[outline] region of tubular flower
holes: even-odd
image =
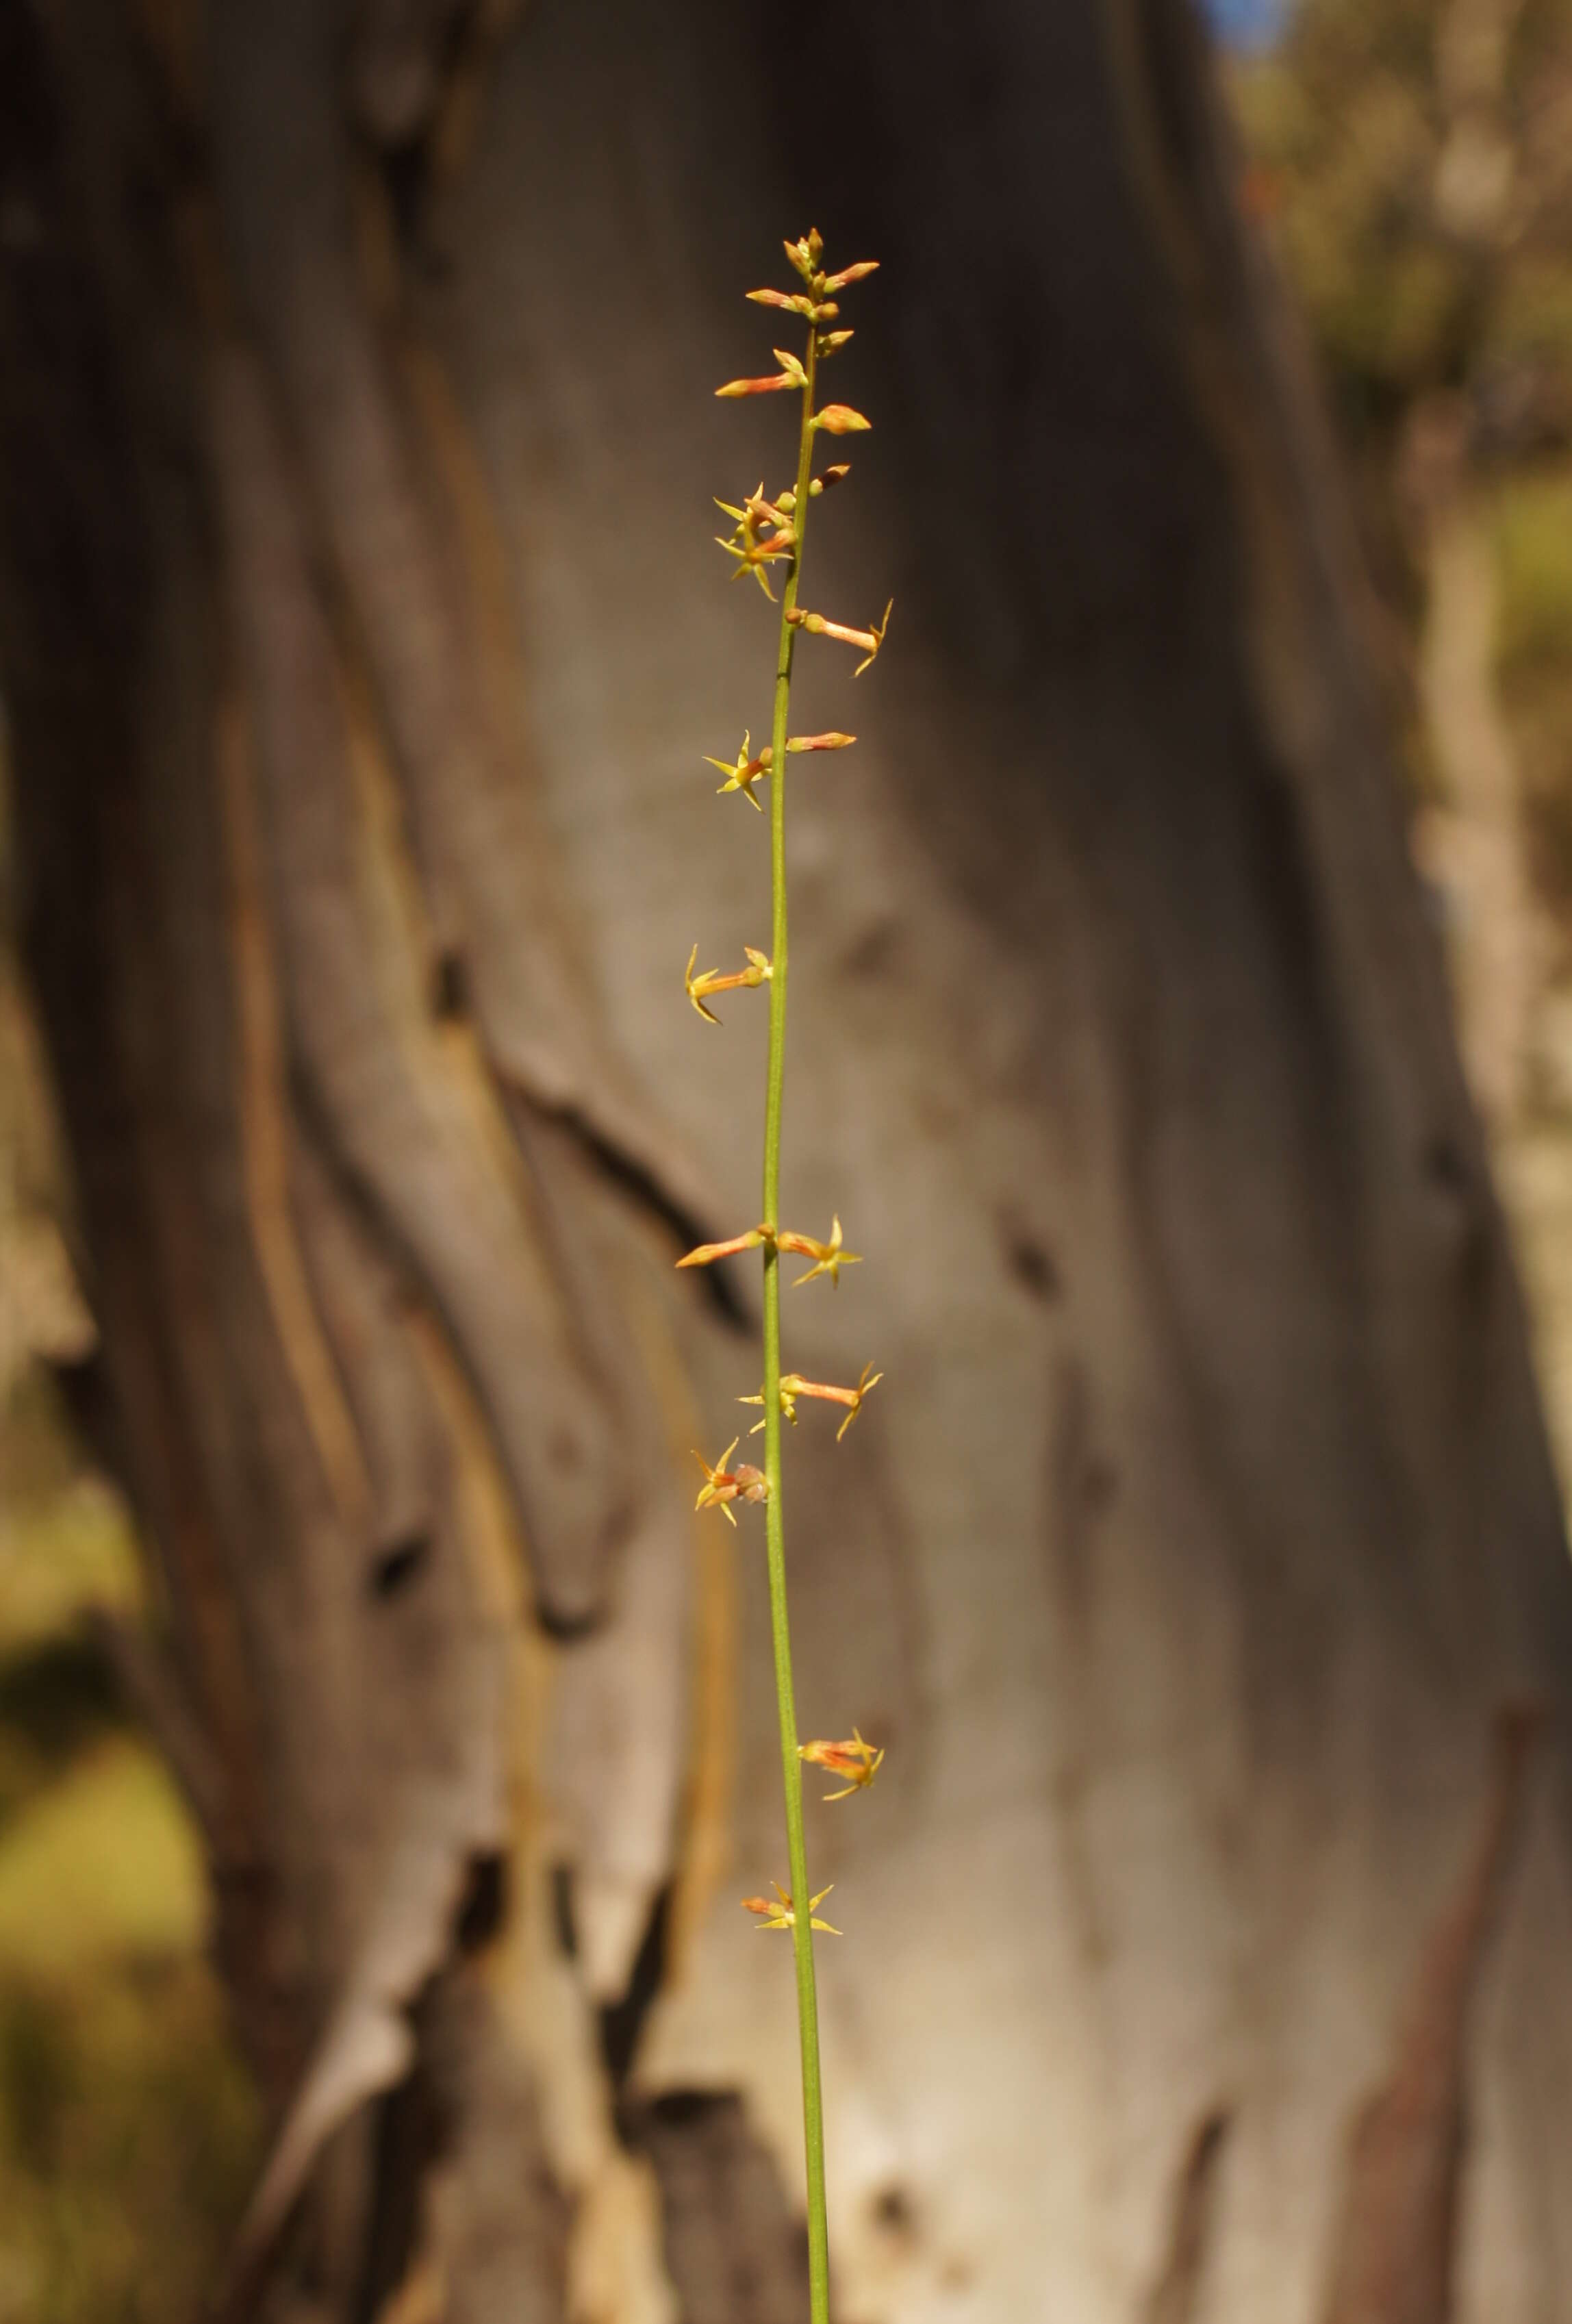
[[[678,1268],[705,1265],[770,1242],[773,1239],[769,1227],[763,1224],[727,1240],[697,1247],[675,1263]]]
[[[860,675],[877,658],[884,641],[893,606],[893,599],[887,605],[882,621],[867,631],[861,631],[833,622],[816,613],[804,613],[793,607],[786,617],[792,624],[814,634],[822,634],[865,650],[863,659],[853,675]]]
[[[695,941],[685,975],[685,991],[697,1013],[713,1025],[721,1022],[705,1004],[708,997],[723,991],[757,988],[770,979],[773,965],[766,955],[750,946],[744,947],[749,966],[727,974],[714,970],[694,973],[699,948]]]
[[[757,811],[763,813],[762,805],[755,796],[753,786],[768,770],[773,752],[768,744],[758,755],[750,754],[750,733],[746,731],[736,762],[727,762],[703,753],[704,761],[723,773],[726,779],[717,789],[717,795],[732,790],[741,791]]]
[[[743,1908],[759,1916],[761,1929],[790,1930],[795,1927],[796,1917],[790,1895],[777,1883],[772,1883],[778,1903],[773,1903],[764,1897],[747,1897],[741,1900]],[[832,1888],[832,1883],[809,1899],[810,1928],[827,1933],[843,1933],[830,1924],[813,1916],[819,1905]]]
[[[860,1411],[864,1397],[885,1375],[872,1372],[871,1364],[865,1366],[856,1388],[849,1388],[811,1381],[793,1372],[782,1376],[779,1385],[782,1415],[795,1425],[796,1398],[802,1397],[840,1404],[847,1407],[846,1416],[837,1432],[836,1442],[840,1442]],[[763,1405],[763,1393],[737,1399],[749,1405]],[[765,1426],[762,1419],[749,1433],[756,1434]]]
[[[750,1464],[740,1463],[734,1471],[726,1467],[739,1440],[734,1438],[713,1467],[695,1451],[694,1455],[706,1477],[694,1503],[695,1510],[716,1506],[734,1526],[736,1521],[731,1504],[739,1499],[758,1504],[768,1499],[768,1480],[761,1471]]]
[[[838,1286],[840,1268],[844,1265],[860,1263],[860,1256],[843,1250],[841,1222],[837,1214],[832,1220],[832,1234],[828,1242],[786,1231],[781,1231],[777,1239],[781,1250],[810,1258],[814,1262],[795,1282],[795,1288],[821,1275],[827,1276],[833,1286]]]
[[[856,1791],[867,1788],[872,1782],[885,1757],[884,1748],[871,1747],[854,1726],[852,1738],[841,1741],[816,1740],[797,1748],[800,1759],[822,1766],[831,1775],[848,1778],[844,1789],[823,1796],[826,1803],[850,1796]]]

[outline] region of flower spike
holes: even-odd
[[[778,1903],[773,1903],[764,1897],[748,1897],[741,1900],[743,1908],[759,1916],[761,1929],[789,1930],[795,1927],[796,1917],[790,1895],[777,1883],[772,1883]],[[811,1897],[809,1903],[810,1926],[813,1930],[839,1935],[842,1932],[823,1921],[812,1917],[819,1905],[832,1889],[833,1882]]]
[[[823,1796],[825,1803],[848,1797],[871,1784],[886,1755],[884,1748],[871,1747],[854,1726],[852,1738],[842,1741],[817,1740],[798,1747],[798,1757],[805,1762],[821,1766],[830,1774],[849,1778],[843,1789]]]
[[[791,1933],[795,1962],[803,2065],[809,2313],[812,2324],[830,2324],[829,2266],[812,1932],[841,1933],[816,1914],[830,1889],[811,1893],[804,1828],[804,1765],[819,1766],[836,1781],[832,1801],[869,1787],[885,1756],[854,1729],[850,1739],[798,1742],[789,1689],[790,1643],[782,1505],[782,1438],[803,1397],[838,1406],[838,1442],[883,1376],[867,1364],[854,1388],[810,1379],[782,1366],[777,1261],[788,1251],[809,1261],[799,1285],[823,1275],[832,1285],[859,1255],[845,1250],[838,1215],[827,1241],[779,1229],[782,1077],[787,994],[782,945],[777,943],[775,964],[748,947],[748,966],[731,973],[697,970],[697,946],[690,954],[684,983],[693,1006],[713,1022],[710,1001],[721,991],[770,980],[764,1129],[763,1222],[725,1240],[700,1246],[676,1263],[698,1267],[753,1249],[764,1250],[763,1369],[767,1389],[740,1400],[763,1409],[764,1471],[735,1462],[736,1439],[713,1465],[698,1454],[703,1476],[698,1507],[718,1507],[732,1523],[738,1500],[761,1500],[777,1688],[790,1886],[741,1901],[766,1928]],[[762,484],[739,505],[719,503],[733,532],[722,542],[738,578],[749,572],[773,603],[771,566],[786,566],[769,738],[756,755],[747,733],[736,761],[711,759],[726,789],[741,790],[757,809],[759,779],[770,774],[771,890],[775,925],[785,933],[786,755],[846,749],[854,737],[834,731],[794,735],[790,730],[794,632],[804,629],[859,649],[860,675],[881,650],[890,615],[863,630],[799,607],[804,530],[811,503],[848,477],[849,463],[835,459],[814,475],[820,437],[839,438],[869,431],[870,420],[848,403],[819,403],[821,367],[854,336],[841,322],[838,297],[876,270],[869,260],[828,272],[817,229],[784,244],[795,285],[751,291],[751,301],[803,327],[802,359],[777,349],[775,376],[731,381],[716,392],[741,399],[798,388],[795,478],[770,498]]]
[[[832,1232],[828,1243],[788,1231],[780,1231],[777,1240],[780,1250],[810,1258],[814,1263],[804,1275],[795,1279],[795,1288],[821,1275],[826,1276],[836,1287],[841,1265],[861,1263],[860,1255],[843,1250],[841,1222],[837,1214],[832,1220]]]
[[[714,1466],[705,1462],[702,1454],[694,1452],[706,1478],[694,1503],[695,1510],[718,1506],[728,1521],[735,1526],[735,1517],[731,1504],[739,1499],[758,1503],[768,1499],[768,1482],[764,1473],[752,1464],[740,1464],[734,1472],[726,1466],[739,1441],[735,1437]]]
[[[701,1017],[715,1025],[721,1021],[706,1005],[707,997],[723,991],[758,988],[772,977],[772,964],[766,955],[749,945],[744,948],[749,966],[727,974],[714,970],[694,973],[699,949],[696,941],[691,952],[685,976],[685,988],[693,1005]]]

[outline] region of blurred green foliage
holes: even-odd
[[[227,2035],[222,1998],[203,1955],[207,1899],[197,1840],[161,1766],[125,1723],[110,1672],[83,1617],[90,1605],[134,1606],[139,1586],[131,1538],[114,1495],[81,1471],[38,1371],[17,1383],[0,1422],[0,2324],[180,2324],[197,2315],[244,2199],[259,2134],[254,2098]]]
[[[87,1470],[55,1397],[44,1358],[80,1356],[92,1341],[52,1211],[63,1186],[38,1048],[14,968],[0,779],[0,2324],[189,2324],[207,2294],[246,2192],[261,2133],[254,2098],[227,2034],[223,1999],[205,1957],[207,1896],[197,1838],[161,1765],[128,1722],[88,1613],[104,1607],[135,1619],[143,1591],[126,1514],[114,1491]]]
[[[1248,185],[1308,318],[1353,468],[1371,570],[1400,633],[1414,639],[1425,607],[1405,459],[1415,417],[1445,408],[1463,444],[1468,488],[1486,498],[1500,567],[1496,678],[1519,758],[1533,875],[1560,941],[1555,973],[1572,968],[1572,0],[1300,0],[1277,46],[1234,62],[1229,77],[1250,161]],[[1407,758],[1423,779],[1424,737],[1411,733]]]

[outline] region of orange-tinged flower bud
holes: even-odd
[[[849,406],[834,403],[824,406],[810,421],[813,428],[838,437],[851,433],[869,430],[872,424],[867,418]]]
[[[823,241],[816,229],[812,229],[795,244],[787,241],[784,246],[788,260],[804,281],[811,281],[823,254]]]
[[[760,1225],[727,1240],[697,1247],[675,1263],[678,1268],[707,1265],[770,1242],[772,1239],[768,1226]]]
[[[828,292],[836,292],[863,279],[878,269],[879,262],[870,261],[858,263],[826,278],[824,287]]]
[[[817,735],[789,737],[786,745],[788,752],[797,753],[841,750],[852,745],[857,739],[854,735],[831,731]]]
[[[749,300],[800,314],[811,319],[817,312],[814,300],[803,293],[792,294],[770,288],[749,290],[745,296]]]
[[[738,398],[780,391],[802,385],[801,382],[785,374],[733,380],[721,386],[714,392],[717,398]]]
[[[798,1748],[798,1756],[805,1762],[821,1766],[832,1775],[848,1778],[844,1789],[823,1796],[826,1803],[842,1799],[870,1785],[886,1755],[884,1749],[871,1747],[854,1726],[852,1738],[842,1741],[817,1740]]]

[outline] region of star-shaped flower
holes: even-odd
[[[704,753],[704,762],[722,772],[726,779],[717,788],[717,795],[734,790],[742,792],[755,809],[762,814],[762,804],[755,795],[754,786],[762,776],[768,773],[773,757],[772,746],[767,744],[758,755],[751,754],[749,731],[746,732],[735,763],[724,761]]]
[[[734,1438],[714,1466],[709,1463],[695,1451],[694,1455],[704,1473],[705,1480],[695,1500],[695,1510],[712,1506],[719,1507],[729,1522],[735,1526],[736,1520],[731,1504],[739,1499],[758,1503],[768,1499],[769,1489],[768,1477],[752,1464],[740,1464],[734,1472],[726,1466],[740,1440]]]
[[[837,1214],[833,1219],[831,1237],[827,1242],[787,1231],[781,1231],[777,1238],[780,1250],[810,1258],[814,1263],[795,1281],[795,1288],[822,1275],[828,1277],[833,1286],[838,1286],[840,1269],[843,1265],[861,1263],[860,1255],[843,1250],[841,1222]]]
[[[795,1926],[796,1916],[790,1895],[777,1883],[772,1882],[778,1903],[761,1897],[747,1897],[741,1900],[743,1908],[759,1916],[761,1928],[788,1931]],[[824,1897],[831,1893],[834,1883],[809,1899],[810,1929],[828,1933],[843,1933],[830,1924],[813,1916]]]

